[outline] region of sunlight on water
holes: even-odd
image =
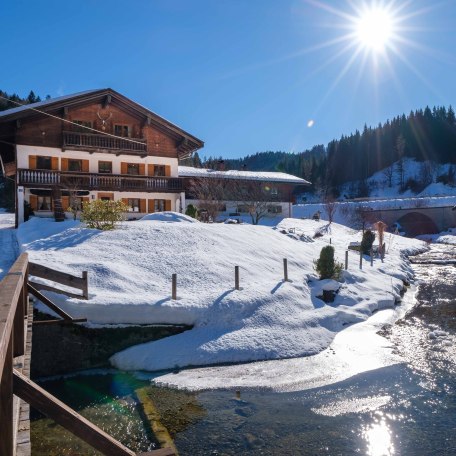
[[[366,455],[370,456],[391,456],[395,455],[394,446],[391,437],[391,431],[385,420],[383,418],[373,424],[363,432],[363,436],[367,442],[368,446]]]

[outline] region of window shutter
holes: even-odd
[[[123,162],[121,162],[121,174],[127,174],[127,163]]]
[[[171,200],[165,200],[165,211],[171,211]]]
[[[82,160],[82,172],[89,172],[89,160]]]
[[[171,175],[171,166],[169,165],[165,165],[165,176],[170,177]]]
[[[37,167],[37,159],[36,155],[30,155],[29,158],[29,169],[36,169]]]
[[[62,196],[61,201],[62,199],[62,207],[64,211],[68,211],[66,210],[68,209],[70,204],[69,203],[69,196]]]
[[[155,205],[155,200],[153,199],[149,199],[148,202],[148,212],[150,213],[154,213]]]
[[[82,197],[82,208],[83,208],[85,203],[89,203],[90,202],[90,198],[88,197]]]
[[[123,198],[121,199],[124,204],[129,207],[128,200],[128,198]]]
[[[145,175],[145,165],[146,164],[143,163],[139,164],[139,175]]]
[[[37,201],[37,196],[33,195],[30,195],[29,198],[29,202],[32,209],[32,210],[36,211],[37,209],[38,204]]]
[[[150,176],[154,176],[154,166],[153,164],[149,164],[148,167],[148,175]]]
[[[142,213],[146,213],[146,200],[144,199],[140,199],[139,203],[140,207],[140,212]]]
[[[64,171],[68,171],[68,158],[62,158],[61,161],[61,170]]]
[[[52,170],[58,170],[59,168],[59,161],[58,157],[51,157],[51,164]]]

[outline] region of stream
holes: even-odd
[[[394,324],[383,326],[380,333],[402,358],[402,362],[356,374],[342,381],[301,391],[275,392],[268,389],[222,390],[188,392],[151,385],[151,375],[126,373],[113,370],[91,371],[72,376],[39,382],[41,385],[137,452],[150,450],[158,446],[138,402],[138,391],[146,389],[148,397],[153,401],[181,456],[214,455],[349,455],[387,456],[400,455],[456,455],[456,310],[455,306],[456,284],[456,269],[452,264],[414,264],[417,286],[416,305]],[[72,455],[98,455],[49,420],[35,413],[32,418],[32,452],[33,456]],[[456,260],[456,246],[432,245],[430,251],[420,255],[413,260],[424,262],[445,259],[451,261]]]

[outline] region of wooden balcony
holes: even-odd
[[[69,172],[42,170],[18,169],[18,184],[28,187],[39,188],[51,188],[55,186],[59,186],[63,189],[70,189],[100,191],[121,191],[175,193],[183,191],[183,183],[182,179],[173,177],[163,177],[141,176],[95,173]]]
[[[145,156],[147,155],[147,142],[145,139],[137,138],[121,138],[100,134],[85,133],[79,132],[63,131],[62,149],[88,150],[90,152],[100,151],[121,154],[125,154]]]

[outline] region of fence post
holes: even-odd
[[[363,253],[361,247],[360,248],[360,253],[359,268],[362,269],[363,257]]]
[[[331,246],[332,242],[332,238],[330,238],[329,243]]]
[[[172,299],[175,300],[177,299],[177,274],[173,273],[175,274],[172,274]]]
[[[348,256],[349,252],[347,249],[345,252],[345,270],[348,270]]]
[[[284,281],[287,282],[288,280],[288,273],[287,260],[285,257],[283,260],[284,276]]]
[[[371,248],[370,253],[370,258],[371,268],[373,265],[373,248]]]
[[[239,287],[239,266],[235,266],[235,289],[237,290],[241,289]]]
[[[82,277],[84,281],[83,288],[83,296],[86,300],[87,299],[89,298],[88,293],[88,271],[83,271],[82,273]]]

